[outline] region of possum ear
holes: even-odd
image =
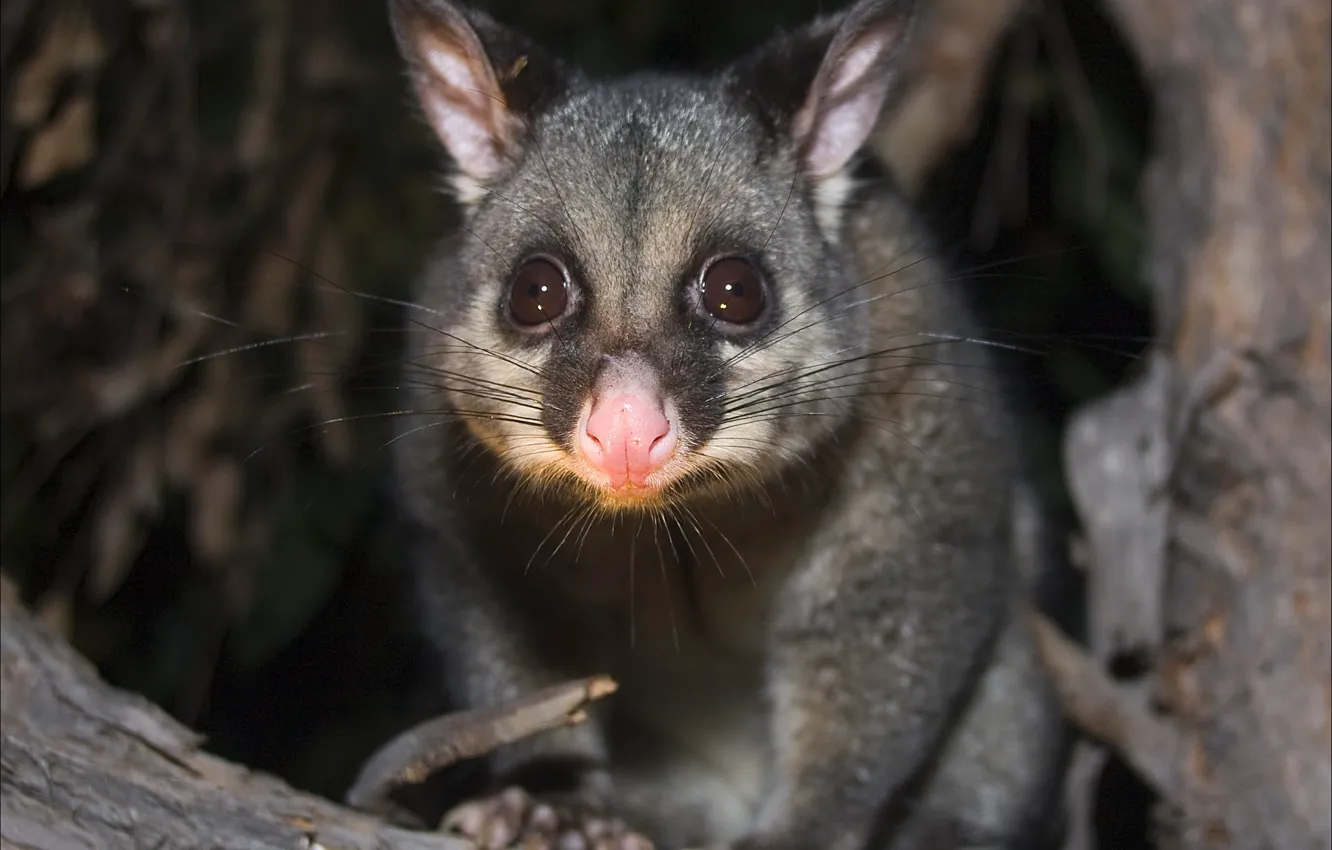
[[[812,177],[823,178],[840,172],[869,139],[898,76],[898,66],[914,20],[916,4],[910,0],[875,0],[859,3],[850,9],[837,28],[803,103],[794,116],[790,131],[801,151],[805,166]]]
[[[464,200],[472,200],[507,167],[524,143],[534,116],[565,89],[568,76],[559,62],[529,40],[483,14],[444,0],[390,0],[390,17],[395,36],[426,119],[455,163],[454,182]]]
[[[737,94],[750,100],[795,147],[806,172],[817,181],[840,174],[869,139],[897,79],[902,56],[916,17],[916,0],[861,0],[841,15],[822,18],[797,31],[777,37],[732,67],[730,82]]]

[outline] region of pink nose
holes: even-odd
[[[629,483],[641,487],[646,486],[646,478],[665,464],[674,453],[677,443],[676,431],[657,400],[634,393],[619,392],[600,397],[595,400],[579,440],[580,451],[592,466],[608,475],[612,487],[619,488]]]

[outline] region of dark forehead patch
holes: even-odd
[[[544,157],[559,157],[559,162],[547,161],[585,205],[611,207],[624,224],[642,215],[645,208],[699,199],[704,183],[718,187],[736,183],[754,165],[756,157],[755,132],[742,132],[753,119],[716,86],[686,79],[649,77],[644,80],[636,78],[582,92],[544,118],[537,134]]]
[[[624,211],[632,240],[636,224],[640,224],[645,200],[651,182],[648,175],[648,153],[653,142],[651,131],[640,110],[628,114],[613,143],[628,166],[625,180],[622,187]]]

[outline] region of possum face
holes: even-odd
[[[853,412],[855,395],[846,389],[865,339],[862,281],[838,246],[841,207],[851,187],[844,170],[870,133],[888,89],[891,61],[909,20],[906,3],[861,3],[838,21],[824,21],[775,42],[713,79],[632,78],[612,84],[591,84],[484,16],[430,0],[394,0],[394,23],[424,110],[455,162],[452,184],[465,206],[465,225],[427,284],[436,336],[426,333],[417,357],[474,436],[529,484],[575,485],[605,507],[647,507],[709,489],[760,486],[769,475],[802,458]]]

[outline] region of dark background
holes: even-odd
[[[1,558],[26,597],[116,684],[144,693],[208,736],[211,749],[318,792],[339,797],[365,755],[404,726],[437,710],[432,666],[413,630],[384,476],[399,310],[383,299],[409,298],[412,275],[452,215],[440,195],[434,138],[416,121],[379,0],[5,1],[0,202]],[[1150,137],[1149,105],[1129,54],[1095,2],[1041,0],[994,57],[979,132],[936,171],[922,202],[943,247],[958,262],[992,337],[1027,350],[1015,358],[1031,408],[1026,423],[1051,488],[1059,489],[1058,432],[1069,409],[1123,381],[1150,333],[1141,263],[1145,223],[1135,194]],[[832,4],[807,1],[508,0],[488,4],[498,16],[595,72],[714,65]],[[1144,809],[1116,779],[1106,809],[1107,847],[1134,847]]]

